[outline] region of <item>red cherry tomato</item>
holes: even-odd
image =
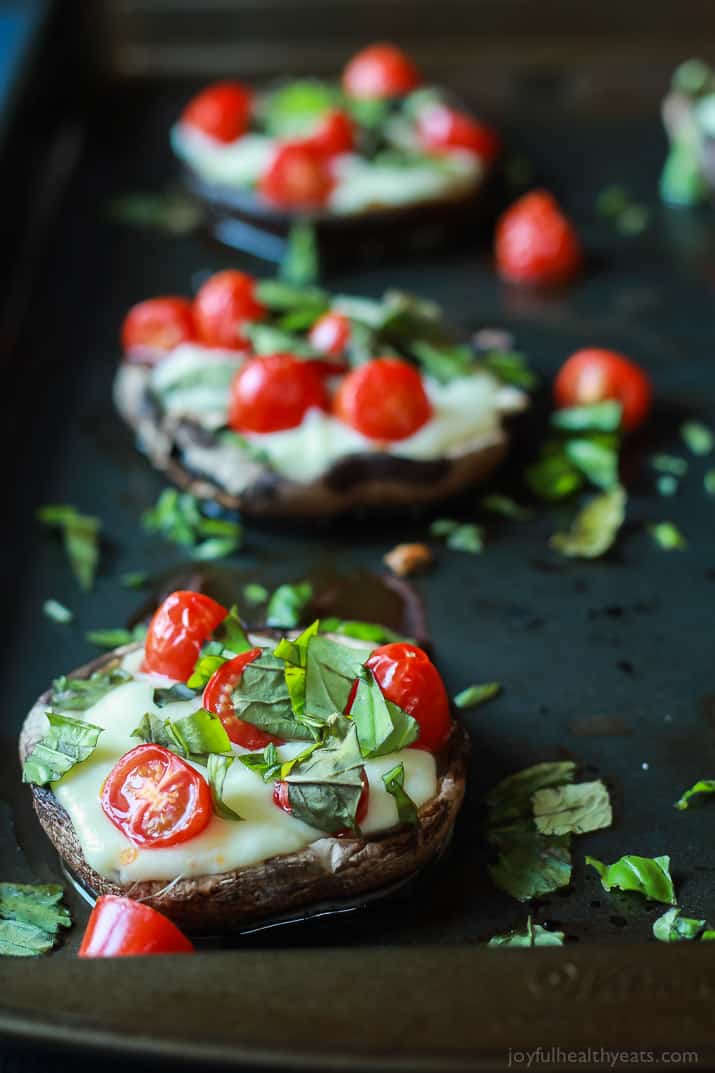
[[[610,399],[619,401],[622,406],[622,424],[625,429],[633,430],[644,422],[650,410],[652,391],[651,381],[645,372],[635,363],[620,353],[598,348],[584,348],[571,355],[560,369],[554,384],[554,395],[557,408],[595,403]]]
[[[390,97],[408,93],[422,83],[422,77],[414,63],[396,46],[385,43],[370,46],[356,54],[349,62],[343,72],[342,84],[346,93],[352,97],[373,99]]]
[[[360,826],[366,817],[369,805],[369,795],[370,791],[368,778],[364,768],[361,768],[360,773],[362,788],[356,811],[356,826]],[[273,803],[287,814],[291,814],[293,810],[290,803],[288,782],[280,780],[274,783],[273,794]],[[350,837],[353,833],[350,829],[345,828],[332,833],[333,837],[339,838]]]
[[[503,278],[513,282],[538,285],[550,285],[564,282],[574,277],[582,268],[583,258],[580,241],[572,223],[560,210],[555,198],[547,191],[537,190],[525,195],[514,203],[502,216],[497,225],[495,240],[495,254],[498,269]]]
[[[412,435],[430,419],[432,409],[419,374],[412,366],[397,358],[386,357],[374,359],[348,373],[339,386],[334,401],[334,411],[337,417],[370,439],[381,441],[399,441]]]
[[[448,696],[442,679],[437,669],[423,650],[413,645],[405,643],[393,643],[377,647],[365,663],[372,672],[384,696],[413,717],[419,725],[419,736],[414,745],[432,752],[438,752],[445,744],[450,732],[451,720]]]
[[[350,337],[350,320],[342,314],[329,311],[322,315],[313,326],[309,334],[309,342],[315,349],[328,356],[337,357],[343,353]]]
[[[105,895],[98,899],[90,915],[78,954],[79,957],[88,958],[141,956],[153,954],[191,953],[194,949],[188,938],[165,916],[147,905],[125,897]]]
[[[329,406],[324,380],[314,362],[305,362],[290,354],[276,354],[249,359],[234,376],[230,387],[229,425],[236,432],[268,433],[298,426],[309,409],[315,407],[325,410]]]
[[[282,744],[282,740],[265,733],[253,725],[239,718],[235,713],[232,696],[241,679],[245,666],[261,656],[261,648],[254,648],[239,655],[223,664],[212,676],[205,687],[202,700],[203,708],[218,715],[230,739],[234,743],[251,750],[264,749],[269,743]]]
[[[488,126],[459,111],[439,105],[425,110],[419,115],[417,123],[420,141],[424,148],[433,152],[440,152],[458,149],[470,151],[488,163],[497,157],[501,150],[501,142],[499,136]]]
[[[241,333],[245,323],[262,320],[267,312],[255,295],[255,280],[251,276],[237,270],[229,269],[214,274],[200,288],[193,302],[194,318],[201,341],[211,346],[238,349],[246,349],[249,345],[248,339]]]
[[[158,608],[150,623],[145,641],[145,655],[142,669],[146,672],[164,675],[178,681],[186,681],[190,676],[200,653],[202,645],[228,613],[224,607],[204,594],[179,590],[169,595]]]
[[[353,148],[355,139],[353,122],[343,110],[335,109],[327,113],[321,121],[317,129],[308,139],[311,144],[329,157],[349,152]]]
[[[258,184],[259,191],[266,200],[278,206],[299,209],[312,209],[324,206],[332,190],[334,182],[325,153],[310,140],[285,142],[278,146]]]
[[[195,340],[196,334],[191,303],[185,298],[171,296],[150,299],[134,305],[127,314],[123,322],[121,333],[122,346],[126,353],[140,360],[154,362],[183,342]]]
[[[212,798],[208,783],[194,768],[170,750],[156,744],[144,744],[136,747],[121,757],[109,773],[102,787],[101,804],[105,815],[134,845],[144,848],[172,846],[193,839],[205,829],[212,817]]]
[[[230,143],[244,134],[249,124],[253,100],[253,95],[250,89],[237,82],[219,82],[208,87],[195,96],[187,105],[182,116],[182,123],[198,129],[207,136],[224,143]]]

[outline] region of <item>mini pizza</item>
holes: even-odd
[[[383,210],[403,210],[422,205],[461,202],[475,197],[500,154],[500,137],[440,88],[424,85],[422,76],[410,59],[394,45],[380,44],[365,48],[346,65],[340,82],[305,79],[283,82],[261,92],[234,80],[209,85],[189,102],[170,133],[173,150],[185,167],[190,186],[209,203],[252,207],[265,215],[359,218]]]
[[[205,281],[192,302],[178,297],[153,298],[130,309],[121,332],[124,354],[115,382],[115,403],[154,465],[200,498],[216,500],[225,507],[263,515],[333,515],[352,508],[421,505],[438,501],[489,475],[504,457],[509,442],[503,419],[527,405],[525,392],[501,379],[512,364],[501,354],[458,342],[435,304],[393,291],[380,301],[329,294],[316,288],[299,288],[274,280],[257,281],[241,272],[226,269]]]
[[[179,590],[166,598],[152,618],[144,646],[126,646],[53,683],[27,717],[19,740],[24,782],[30,783],[38,818],[67,868],[92,896],[131,896],[194,933],[218,933],[332,904],[344,905],[384,893],[415,874],[445,848],[463,797],[469,740],[453,717],[441,675],[423,650],[405,642],[373,647],[343,636],[320,633],[318,621],[299,635],[247,636],[236,615],[203,594]]]

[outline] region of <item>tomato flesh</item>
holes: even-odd
[[[334,357],[342,355],[350,338],[350,320],[342,314],[336,312],[328,311],[319,318],[313,326],[309,334],[309,341],[312,346],[323,354]]]
[[[415,368],[398,358],[386,357],[374,359],[348,373],[339,386],[334,401],[333,409],[337,417],[370,439],[388,442],[402,440],[412,435],[430,419],[433,412],[421,378]]]
[[[352,58],[344,69],[342,82],[345,92],[352,97],[366,99],[378,99],[405,94],[419,86],[422,82],[421,74],[415,65],[404,52],[392,44],[380,43],[368,47],[358,53]]]
[[[186,107],[182,115],[182,123],[199,130],[207,136],[223,143],[230,143],[244,134],[249,124],[253,100],[252,90],[238,82],[220,82],[207,87],[193,98]]]
[[[503,278],[514,282],[538,285],[551,285],[565,282],[576,276],[582,267],[583,257],[580,241],[572,223],[561,211],[553,196],[544,190],[529,192],[514,203],[502,216],[497,225],[495,240],[495,255],[498,269]]]
[[[627,430],[632,430],[644,423],[650,410],[652,397],[652,384],[644,370],[634,362],[620,353],[600,348],[584,348],[571,355],[560,369],[554,384],[554,395],[557,408],[590,404],[608,400],[618,400],[622,407],[622,425]]]
[[[150,623],[145,641],[145,654],[142,668],[145,672],[164,675],[177,681],[186,681],[190,676],[200,653],[202,645],[228,613],[226,608],[204,594],[179,590],[169,595],[158,608]]]
[[[135,845],[146,849],[179,844],[194,838],[208,825],[212,814],[212,799],[208,783],[195,769],[170,750],[155,744],[145,744],[135,747],[119,759],[105,780],[101,795],[101,805],[106,817]]]
[[[121,332],[121,341],[125,354],[138,360],[153,363],[182,343],[195,340],[196,334],[191,303],[184,298],[172,296],[147,299],[133,306],[124,319]]]
[[[278,146],[258,184],[259,191],[266,200],[278,206],[299,209],[319,208],[326,204],[334,185],[327,157],[321,148],[309,140],[287,142]]]
[[[424,110],[418,117],[418,132],[423,148],[433,152],[441,152],[459,149],[471,152],[488,162],[496,158],[501,151],[501,142],[496,132],[486,125],[459,111],[443,106],[438,106]]]
[[[200,288],[193,302],[194,317],[200,340],[210,346],[232,349],[247,349],[250,340],[243,334],[243,328],[246,323],[262,320],[266,314],[266,310],[256,297],[255,290],[256,284],[253,277],[237,270],[227,269],[214,274]]]
[[[353,148],[355,140],[354,126],[349,116],[343,111],[339,109],[333,109],[324,116],[317,129],[308,140],[310,144],[329,157],[349,152]]]
[[[312,408],[328,409],[328,398],[324,381],[314,362],[305,362],[291,354],[276,354],[249,359],[234,376],[230,387],[229,424],[233,430],[240,433],[268,433],[296,427],[301,423],[307,411]]]
[[[368,778],[365,769],[361,768],[360,773],[362,788],[356,811],[355,825],[359,827],[366,817],[369,805],[369,796],[370,790]],[[289,795],[289,783],[283,780],[274,782],[273,795],[273,801],[275,805],[287,814],[292,814],[292,808]],[[336,832],[332,832],[332,837],[342,838],[351,836],[355,833],[347,827]]]
[[[418,647],[407,643],[393,643],[377,647],[365,663],[372,672],[384,696],[414,718],[419,726],[419,736],[413,745],[436,753],[444,746],[450,733],[451,723],[449,700],[442,678],[437,669],[424,651]]]
[[[232,696],[240,681],[245,667],[261,655],[261,648],[254,648],[239,655],[223,664],[211,677],[204,690],[202,701],[203,708],[218,715],[230,739],[234,743],[251,750],[264,749],[269,743],[282,744],[282,739],[274,737],[238,717],[235,712]]]
[[[140,956],[154,954],[191,953],[195,949],[187,937],[165,916],[147,905],[128,898],[105,894],[97,900],[89,918],[78,953],[78,957],[89,958]]]

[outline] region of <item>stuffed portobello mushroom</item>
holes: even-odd
[[[415,874],[446,846],[463,797],[468,743],[464,730],[453,720],[442,679],[424,650],[404,642],[373,647],[341,636],[320,633],[317,621],[300,635],[247,636],[235,614],[201,593],[178,591],[166,598],[154,615],[144,645],[126,646],[55,682],[30,712],[19,739],[24,781],[30,782],[39,821],[73,875],[94,896],[126,896],[162,912],[180,927],[196,933],[221,933],[285,914],[374,895]]]
[[[257,280],[236,270],[225,270],[207,279],[193,300],[169,296],[141,302],[129,311],[122,330],[124,357],[116,376],[114,394],[118,410],[136,431],[140,447],[176,484],[228,508],[270,516],[329,516],[356,508],[413,506],[434,503],[488,476],[506,455],[508,438],[503,419],[526,406],[517,356],[497,349],[458,342],[437,305],[400,292],[389,292],[378,300],[331,294],[317,288],[300,288],[275,280]]]

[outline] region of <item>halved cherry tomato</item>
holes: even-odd
[[[438,105],[422,111],[418,117],[417,124],[420,141],[424,148],[435,153],[459,149],[471,152],[488,162],[496,158],[501,151],[501,140],[494,130],[466,114],[442,105]]]
[[[358,828],[364,820],[368,812],[370,790],[368,778],[365,769],[361,767],[360,773],[362,788],[361,794],[357,805],[355,822]],[[289,783],[282,780],[274,782],[273,795],[273,801],[275,805],[288,814],[292,814],[293,809],[290,803],[289,790]],[[332,836],[337,838],[350,837],[355,833],[348,828],[344,828],[335,832],[331,832]]]
[[[377,647],[365,663],[372,672],[384,696],[414,718],[419,725],[419,736],[414,745],[436,753],[443,747],[450,733],[451,720],[448,696],[440,674],[425,652],[418,647],[407,643],[393,643]]]
[[[379,43],[368,47],[356,54],[349,62],[343,72],[342,82],[345,92],[352,97],[373,99],[390,97],[408,93],[422,83],[422,76],[415,65],[402,50],[391,44]]]
[[[226,608],[204,594],[179,590],[169,595],[158,608],[150,623],[145,641],[145,655],[142,669],[146,672],[164,675],[178,681],[186,681],[192,672],[203,644],[228,613]]]
[[[134,845],[144,848],[172,846],[192,839],[204,830],[212,817],[212,798],[208,783],[194,768],[170,750],[155,744],[144,744],[136,747],[121,757],[109,773],[102,787],[101,806],[106,816]]]
[[[224,143],[229,143],[240,137],[246,130],[249,124],[253,100],[253,93],[249,88],[237,82],[226,81],[210,85],[194,97],[185,108],[181,119],[182,123],[198,129],[207,136]]]
[[[237,270],[227,269],[214,274],[201,287],[197,293],[193,305],[194,317],[200,339],[211,346],[233,349],[246,349],[250,342],[242,333],[244,323],[262,320],[267,312],[255,295],[256,282],[252,276]]]
[[[345,316],[337,312],[328,311],[319,318],[312,327],[308,337],[311,345],[317,350],[326,355],[334,357],[340,356],[344,351],[350,337],[350,320]]]
[[[328,406],[328,398],[323,378],[316,368],[316,362],[304,362],[290,353],[251,358],[235,374],[230,387],[229,424],[235,432],[268,433],[295,427],[301,423],[307,411],[315,407],[325,410]]]
[[[195,949],[187,937],[165,916],[147,905],[128,898],[111,895],[104,895],[97,899],[88,921],[78,953],[78,957],[89,958],[140,956],[156,954],[191,953]]]
[[[625,429],[633,430],[644,422],[649,412],[652,398],[652,386],[649,377],[636,363],[620,353],[600,348],[584,348],[571,355],[559,370],[554,385],[554,395],[557,408],[595,403],[607,400],[618,400],[622,406],[622,424]]]
[[[339,109],[333,109],[324,116],[317,129],[308,139],[311,144],[329,157],[349,152],[353,148],[355,139],[354,128],[352,121],[346,113]]]
[[[583,258],[580,240],[572,223],[561,211],[554,197],[546,191],[538,190],[529,193],[517,200],[502,216],[497,225],[495,240],[495,255],[499,273],[507,280],[520,283],[539,285],[550,285],[564,282],[574,277],[582,268]]]
[[[154,362],[183,342],[195,340],[196,334],[191,303],[182,297],[168,296],[145,300],[133,306],[124,319],[121,332],[121,341],[125,353],[139,360]]]
[[[233,692],[239,684],[244,668],[261,655],[261,648],[254,648],[239,655],[223,664],[212,676],[205,687],[202,700],[203,708],[218,715],[231,741],[245,748],[252,750],[264,749],[269,743],[282,744],[282,739],[274,737],[238,717],[235,712],[232,697]]]
[[[334,181],[325,152],[310,140],[283,143],[277,147],[265,171],[259,179],[258,188],[263,197],[275,205],[293,208],[308,209],[321,207],[326,203],[334,185]]]
[[[412,435],[430,419],[432,411],[421,377],[414,367],[397,358],[386,357],[374,359],[348,373],[339,386],[332,406],[337,417],[370,439],[389,442],[402,440]]]

